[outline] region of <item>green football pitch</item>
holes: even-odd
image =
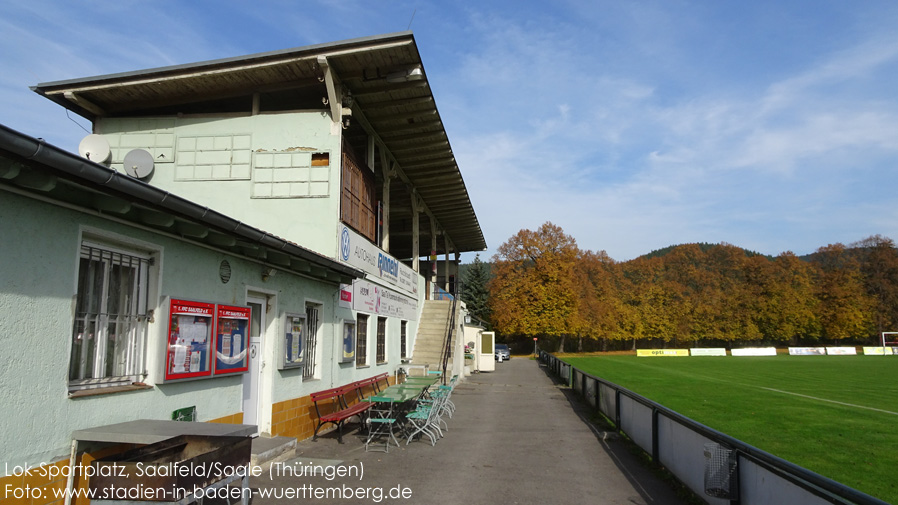
[[[898,503],[898,362],[898,356],[792,356],[760,357],[642,357],[618,355],[600,356],[565,355],[562,360],[587,373],[608,380],[714,429],[817,473],[891,503]]]

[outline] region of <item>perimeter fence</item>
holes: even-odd
[[[553,373],[568,383],[575,392],[612,422],[616,428],[652,457],[653,462],[662,466],[696,494],[712,505],[724,504],[757,505],[783,504],[798,505],[826,504],[889,505],[883,501],[791,463],[706,426],[613,383],[580,370],[545,351],[540,351],[539,359]]]

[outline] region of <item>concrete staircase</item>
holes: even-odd
[[[413,350],[411,365],[429,365],[431,371],[443,368],[440,360],[449,326],[452,302],[444,300],[429,300],[425,302],[418,328]],[[452,346],[458,337],[456,330],[452,336]],[[448,366],[452,366],[451,355]],[[456,312],[456,323],[457,325],[458,312]]]

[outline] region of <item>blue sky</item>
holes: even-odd
[[[477,2],[395,1],[103,1],[81,2],[0,0],[0,123],[75,151],[89,123],[30,91],[29,86],[43,82],[228,57],[406,30],[411,24],[438,107],[490,248],[484,259],[518,230],[552,221],[575,238],[582,249],[605,250],[614,259],[627,260],[674,243],[725,242],[772,255],[789,250],[801,255],[834,242],[850,243],[877,233],[898,240],[898,3],[891,1],[631,1],[481,1]]]

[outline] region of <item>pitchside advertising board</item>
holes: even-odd
[[[637,350],[637,357],[667,357],[690,356],[726,356],[726,349],[722,348],[695,348],[691,349],[647,349]]]
[[[857,351],[855,347],[789,347],[789,355],[856,355]]]
[[[726,356],[727,354],[725,348],[695,348],[690,350],[690,356]]]
[[[641,349],[637,350],[637,357],[662,356],[689,356],[689,351],[686,349]]]
[[[875,355],[879,356],[888,355],[898,355],[898,347],[863,347],[863,351],[864,355]]]
[[[727,356],[727,350],[723,348],[693,348],[691,349],[643,349],[637,350],[637,356],[644,357],[687,356]],[[790,355],[796,356],[833,355],[839,356],[858,355],[857,348],[850,347],[792,347],[788,349]],[[743,348],[730,350],[730,356],[777,356],[777,351],[775,347],[763,347],[759,348]],[[862,347],[863,355],[898,355],[898,347]]]
[[[344,225],[338,225],[339,249],[336,254],[339,260],[349,265],[364,271],[368,275],[394,286],[397,290],[413,296],[417,296],[417,274],[411,269],[383,251],[359,234]]]
[[[775,347],[757,347],[753,348],[731,349],[731,356],[776,356],[777,352]]]

